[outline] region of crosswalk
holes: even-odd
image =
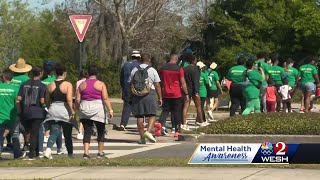
[[[161,148],[179,144],[180,143],[151,143],[140,145],[136,143],[127,143],[109,142],[105,142],[104,147],[106,147],[104,151],[108,158],[115,158],[124,156],[137,153],[148,151]],[[75,157],[82,157],[83,153],[83,144],[80,142],[74,142],[73,145],[74,150],[73,151]],[[95,142],[90,144],[90,154],[93,158],[98,152],[98,143]],[[65,150],[65,154],[59,155],[58,156],[56,147],[52,147],[52,154],[53,158],[66,157],[67,152]],[[13,156],[12,152],[4,152],[1,154],[2,158],[7,158],[5,159],[13,158]],[[46,146],[46,142],[44,145],[44,150]]]

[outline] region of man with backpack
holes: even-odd
[[[140,136],[139,144],[146,144],[146,138],[151,142],[155,144],[156,140],[150,132],[153,128],[156,120],[155,115],[156,117],[157,106],[156,93],[158,97],[158,102],[161,107],[162,103],[162,97],[160,83],[160,78],[157,72],[151,65],[151,56],[148,54],[142,54],[142,64],[138,66],[132,70],[131,75],[128,80],[131,86],[131,93],[129,99],[130,104],[132,104],[132,111],[133,115],[137,118],[137,124]],[[144,131],[144,118],[149,118],[149,122],[148,124],[147,131]]]
[[[128,82],[128,78],[130,77],[131,73],[132,70],[140,64],[140,60],[141,56],[139,51],[133,51],[131,56],[132,58],[133,59],[129,61],[124,64],[121,69],[120,78],[120,83],[122,91],[123,108],[122,113],[120,126],[119,130],[125,131],[126,130],[125,127],[127,126],[130,116],[132,110],[128,100],[130,88],[130,84]]]

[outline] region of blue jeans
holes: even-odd
[[[20,133],[19,128],[20,123],[18,120],[15,124],[9,125],[3,125],[5,124],[0,125],[0,153],[2,152],[4,140],[4,137],[3,137],[5,130],[9,130],[12,135],[12,139],[13,149],[14,157],[15,159],[20,157],[22,153],[21,154],[20,145],[19,137]]]
[[[47,121],[46,123],[42,123],[41,127],[40,125],[39,136],[39,151],[42,152],[43,150],[44,138],[45,130],[47,129],[44,127],[49,125]],[[61,149],[62,147],[62,133],[60,134],[59,135],[56,141],[57,147],[57,149]]]
[[[50,131],[50,136],[47,144],[47,148],[52,148],[54,144],[55,143],[59,141],[57,140],[61,138],[59,137],[62,137],[62,133],[61,128],[63,128],[63,132],[65,136],[65,142],[68,152],[68,154],[73,154],[72,134],[72,125],[68,123],[64,122],[49,121]],[[61,139],[61,145],[62,143],[62,138]],[[58,147],[58,142],[57,144]],[[58,148],[59,150],[59,147]]]
[[[132,108],[130,104],[129,103],[129,98],[128,96],[124,96],[123,105],[123,109],[122,114],[121,121],[120,125],[122,125],[126,127],[128,124],[129,119],[132,111]]]

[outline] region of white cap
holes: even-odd
[[[139,57],[140,59],[141,56],[139,51],[132,51],[132,55],[130,56],[135,57]]]
[[[200,61],[196,63],[196,67],[197,66],[201,69],[206,66],[203,62]]]

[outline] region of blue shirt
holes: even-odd
[[[120,80],[120,84],[122,89],[122,93],[126,96],[127,96],[129,91],[130,87],[129,88],[130,85],[128,81],[131,74],[131,71],[140,64],[137,59],[134,59],[127,62],[123,65],[121,69]]]

